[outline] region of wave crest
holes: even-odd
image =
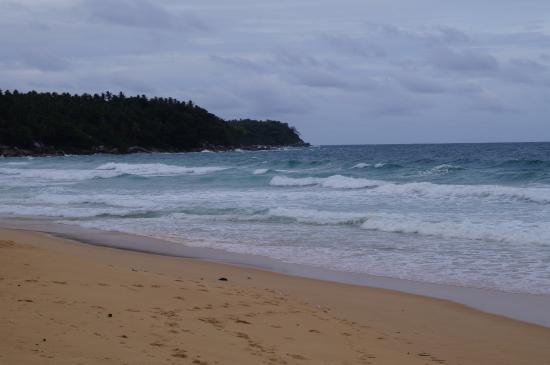
[[[540,204],[550,204],[550,187],[523,187],[488,185],[466,185],[436,184],[428,182],[400,183],[349,177],[340,175],[334,175],[326,178],[314,177],[292,178],[285,176],[274,176],[270,182],[270,186],[289,187],[300,187],[315,186],[336,189],[369,189],[374,193],[393,195],[402,195],[406,197],[414,196],[441,199],[484,198],[494,198],[521,201]]]
[[[253,171],[253,175],[261,175],[265,174],[269,171],[271,170],[264,168],[260,169],[256,169]]]
[[[139,164],[119,163],[110,162],[101,165],[96,168],[96,170],[105,170],[114,171],[120,174],[125,174],[143,176],[174,176],[188,174],[192,174],[201,175],[225,170],[229,167],[206,166],[200,167],[188,167],[158,163]]]
[[[411,234],[456,239],[463,239],[485,241],[500,242],[513,244],[522,243],[528,243],[545,244],[550,237],[550,229],[546,226],[542,226],[539,224],[526,224],[528,223],[513,220],[504,222],[497,221],[481,223],[469,220],[451,221],[431,221],[424,219],[394,214],[379,214],[370,216],[359,226],[363,229],[394,233]]]
[[[270,182],[270,185],[275,186],[314,186],[316,185],[327,188],[342,189],[356,189],[373,188],[380,185],[379,181],[360,178],[356,178],[339,175],[334,175],[324,178],[312,177],[296,178],[292,178],[284,176],[274,176]]]

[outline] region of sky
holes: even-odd
[[[126,95],[169,96],[193,102],[226,119],[250,118],[282,120],[298,128],[304,139],[315,144],[409,143],[550,141],[550,1],[546,0],[338,0],[223,0],[0,0],[0,89],[9,89],[85,93],[124,91]]]

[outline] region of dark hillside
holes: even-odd
[[[300,146],[305,145],[295,129],[282,122],[248,120],[226,121],[191,102],[184,102],[171,98],[149,98],[142,96],[127,97],[121,93],[86,94],[80,95],[30,92],[26,93],[0,91],[0,154],[8,155],[106,152],[119,153],[142,151],[167,151],[178,152],[202,149],[258,148],[282,146]]]

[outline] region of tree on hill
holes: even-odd
[[[33,150],[52,151],[61,150],[72,153],[88,153],[102,149],[106,150],[115,149],[122,152],[133,146],[162,151],[187,151],[212,146],[219,148],[249,147],[259,145],[272,146],[295,145],[305,145],[297,131],[286,123],[275,121],[240,120],[236,121],[225,121],[190,101],[186,102],[170,98],[148,98],[144,95],[127,97],[123,93],[115,94],[111,93],[72,95],[68,93],[40,93],[33,91],[25,93],[0,90],[0,145]]]

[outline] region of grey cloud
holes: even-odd
[[[242,57],[212,55],[211,54],[210,60],[216,63],[240,69],[244,71],[265,72],[267,68],[259,63],[243,57]]]
[[[0,63],[8,67],[30,69],[53,72],[68,71],[72,66],[71,62],[63,58],[57,56],[47,51],[33,50],[23,50],[3,55],[1,51],[2,57]]]
[[[424,94],[435,94],[447,92],[448,88],[441,84],[430,79],[411,76],[400,76],[397,80],[404,88],[412,92]]]
[[[262,115],[266,118],[277,118],[288,115],[303,114],[307,112],[312,107],[309,100],[299,93],[294,90],[290,90],[282,83],[278,80],[271,77],[260,77],[247,80],[239,85],[238,95],[249,105],[249,109],[255,116]]]
[[[435,28],[436,32],[434,37],[445,44],[466,43],[471,41],[471,37],[461,30],[452,27],[446,26],[440,26]]]
[[[329,45],[341,51],[352,54],[364,57],[383,57],[387,54],[384,48],[378,44],[372,43],[368,40],[362,39],[355,39],[347,35],[341,34],[337,35],[324,35],[323,38]]]
[[[463,31],[457,28],[443,25],[435,26],[426,26],[410,28],[399,27],[391,24],[368,22],[365,25],[367,34],[367,38],[378,39],[382,39],[388,41],[396,41],[411,42],[417,45],[428,45],[435,44],[454,45],[467,43],[471,41],[471,37]]]
[[[342,78],[330,73],[321,71],[313,70],[306,70],[299,73],[296,73],[294,81],[299,84],[311,87],[320,88],[333,88],[350,89],[351,85]]]
[[[105,0],[85,0],[84,7],[89,13],[92,18],[116,25],[123,26],[145,28],[168,28],[193,30],[207,30],[209,27],[197,17],[189,13],[172,12],[157,4],[159,3],[146,0],[119,0],[115,1]]]
[[[386,117],[393,118],[397,117],[402,118],[410,118],[416,116],[423,111],[429,107],[425,104],[421,104],[416,101],[404,100],[386,100],[375,105],[370,109],[369,114],[379,117]]]
[[[274,62],[289,67],[317,67],[334,68],[333,64],[325,60],[321,60],[316,57],[309,54],[300,54],[295,51],[291,51],[287,49],[277,49],[274,58]]]
[[[500,100],[493,97],[480,97],[475,99],[474,99],[469,103],[465,109],[466,112],[473,111],[493,114],[496,113],[516,113],[517,110],[505,104]]]
[[[433,66],[440,69],[463,72],[491,72],[496,71],[499,67],[499,61],[492,55],[469,49],[458,50],[450,48],[438,48],[431,56],[431,62]]]
[[[434,6],[437,0],[367,2],[358,0],[346,0],[342,2],[282,0],[270,3],[246,0],[235,0],[230,3],[219,0],[112,0],[14,0],[0,2],[0,78],[3,88],[33,89],[77,92],[120,91],[190,99],[225,118],[271,118],[289,121],[304,132],[304,137],[314,143],[408,142],[456,138],[449,130],[456,130],[468,120],[469,134],[484,140],[515,139],[496,127],[489,132],[478,126],[487,123],[512,130],[522,130],[527,137],[538,124],[536,139],[542,139],[540,125],[550,112],[548,93],[550,85],[550,34],[541,14],[550,7],[547,1],[533,0],[529,6],[508,0],[506,8],[514,9],[513,13],[493,16],[494,9],[504,9],[497,0],[450,2],[444,6]],[[479,11],[475,15],[469,10],[475,5]],[[522,110],[522,119],[512,114]]]
[[[545,84],[550,82],[550,66],[531,59],[513,59],[508,63],[503,71],[503,78],[519,82],[531,84],[536,84],[540,83]]]

